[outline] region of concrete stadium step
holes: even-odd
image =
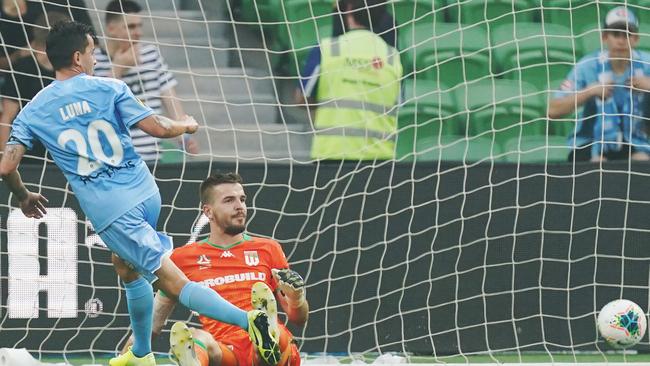
[[[244,124],[274,124],[278,119],[278,109],[277,102],[273,99],[267,96],[266,100],[260,96],[256,97],[256,101],[252,101],[249,96],[229,96],[228,101],[208,98],[202,99],[197,99],[194,97],[184,98],[181,94],[180,98],[186,114],[194,116],[200,122],[205,122],[207,125],[215,127],[232,126],[238,126]]]
[[[140,14],[143,18],[143,30],[144,36],[151,37],[155,34],[159,37],[196,37],[205,37],[209,34],[213,38],[226,38],[231,31],[232,26],[229,20],[227,7],[219,2],[207,3],[200,7],[184,2],[180,4],[171,0],[156,0],[154,1],[137,1],[142,7]],[[93,0],[93,2],[86,2],[86,7],[93,22],[98,29],[98,35],[102,33],[99,29],[104,29],[105,10],[110,0]],[[179,34],[179,24],[181,28]]]
[[[144,12],[148,12],[148,9],[155,10],[168,10],[181,9],[182,4],[184,0],[135,0],[142,8]],[[86,1],[86,6],[91,9],[95,7],[100,10],[104,10],[108,4],[112,0],[93,0],[91,1]]]
[[[157,40],[143,39],[143,42],[149,42],[157,45],[171,70],[188,70],[221,67],[227,67],[229,58],[229,42],[224,39],[214,39],[210,42],[207,37],[197,38],[187,38],[183,40],[179,38],[159,38]]]
[[[154,37],[163,38],[202,38],[211,37],[212,39],[221,38],[226,39],[230,31],[231,25],[227,22],[223,20],[211,20],[199,11],[182,10],[184,11],[153,11],[150,13],[143,10],[143,36],[147,38],[154,39]]]
[[[247,124],[237,127],[233,126],[229,128],[201,128],[195,135],[200,147],[200,155],[197,160],[208,160],[212,158],[216,158],[221,160],[236,159],[240,161],[266,161],[270,160],[285,161],[292,159],[300,161],[308,161],[312,134],[299,125],[267,124],[256,125]]]
[[[230,96],[234,95],[247,97],[251,100],[256,101],[260,99],[260,97],[264,100],[276,100],[273,81],[269,75],[262,70],[234,68],[228,67],[226,68],[214,68],[194,69],[190,72],[181,71],[174,73],[179,85],[176,88],[177,94],[185,96],[196,97],[202,99],[217,98],[231,101]]]

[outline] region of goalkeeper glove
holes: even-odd
[[[305,302],[305,284],[301,275],[295,271],[288,269],[272,269],[272,273],[278,284],[278,287],[286,298],[290,306],[294,308],[299,307]]]

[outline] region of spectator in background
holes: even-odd
[[[389,3],[386,1],[380,1],[372,6],[370,4],[368,9],[370,18],[370,24],[369,29],[382,37],[385,42],[393,47],[397,48],[397,29],[393,15],[388,11],[384,3]],[[344,17],[344,13],[338,11],[339,5],[338,3],[343,0],[339,0],[334,3],[332,14],[332,22],[333,28],[332,37],[337,37],[341,35],[345,32],[346,23]]]
[[[16,0],[1,0],[2,6],[0,9],[0,45],[0,72],[11,71],[11,64],[20,58],[32,54],[27,46],[33,38],[34,25],[36,20],[43,15],[55,11],[66,14],[74,20],[87,24],[92,27],[92,23],[83,0],[56,0],[38,1]],[[50,21],[46,24],[51,25]]]
[[[370,25],[369,6],[376,10],[385,6],[381,0],[342,0],[337,4],[345,22],[345,33],[338,37],[322,40],[313,60],[309,60],[302,74],[301,87],[297,93],[297,103],[303,103],[306,97],[317,102],[314,123],[316,132],[312,144],[311,155],[313,159],[352,160],[394,159],[396,127],[395,110],[400,91],[400,80],[402,76],[402,68],[397,50],[388,44],[379,36],[369,30]]]
[[[53,25],[70,19],[64,14],[59,12],[49,12],[46,17],[44,13],[36,19],[33,31],[33,38],[30,44],[31,49],[34,50],[34,58],[31,54],[16,60],[12,66],[13,72],[7,79],[0,90],[2,97],[2,114],[0,118],[0,151],[3,151],[8,138],[13,120],[22,108],[42,89],[51,83],[55,77],[52,65],[49,61],[45,52],[45,44],[49,29],[48,23]],[[47,153],[40,142],[35,142],[33,148],[22,162],[27,163],[43,163]]]
[[[650,160],[650,144],[645,130],[644,115],[644,106],[649,102],[647,94],[650,89],[650,56],[634,49],[639,40],[638,32],[639,23],[635,15],[629,10],[622,6],[615,8],[608,12],[603,26],[602,39],[605,49],[596,51],[584,57],[575,66],[548,105],[548,118],[557,118],[572,113],[578,108],[576,132],[568,137],[568,145],[574,149],[569,156],[569,161],[600,161],[621,159]]]
[[[97,62],[95,69],[95,76],[114,77],[122,80],[126,83],[137,98],[154,110],[155,114],[162,114],[164,108],[165,115],[175,120],[183,119],[185,115],[182,105],[176,96],[175,89],[177,83],[156,46],[152,44],[139,42],[142,35],[142,20],[139,14],[141,7],[136,2],[129,0],[113,0],[106,7],[106,29],[105,33],[107,37],[104,47],[96,48],[95,55]],[[157,161],[159,157],[158,139],[145,133],[139,129],[135,128],[131,130],[131,136],[136,151],[146,163],[151,163]],[[192,138],[178,140],[180,144],[186,143],[186,150],[191,153],[198,153],[198,146]]]

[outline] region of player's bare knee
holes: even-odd
[[[139,274],[132,269],[126,262],[116,255],[112,253],[112,263],[116,272],[120,278],[123,282],[128,283],[136,280],[139,278]]]
[[[218,343],[211,334],[201,329],[191,328],[191,331],[194,338],[199,341],[205,345],[210,359],[210,365],[220,365],[222,358],[222,352],[220,347]]]
[[[183,272],[181,272],[169,258],[164,258],[160,268],[155,273],[158,278],[157,287],[164,291],[166,295],[173,299],[178,299],[183,288],[189,281]]]

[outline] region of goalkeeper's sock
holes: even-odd
[[[202,342],[196,339],[194,339],[194,347],[195,353],[199,362],[201,366],[209,366],[209,360],[210,362],[209,354],[207,350],[207,346]],[[221,364],[227,364],[222,361]]]
[[[181,290],[179,298],[180,303],[192,310],[200,314],[222,322],[238,326],[245,330],[248,330],[248,322],[247,313],[233,305],[224,299],[216,292],[211,289],[194,282],[188,282]]]
[[[134,340],[132,351],[135,356],[139,358],[151,353],[151,339],[152,331],[154,298],[153,289],[150,283],[141,276],[137,280],[124,284],[126,291],[127,302],[128,308]]]

